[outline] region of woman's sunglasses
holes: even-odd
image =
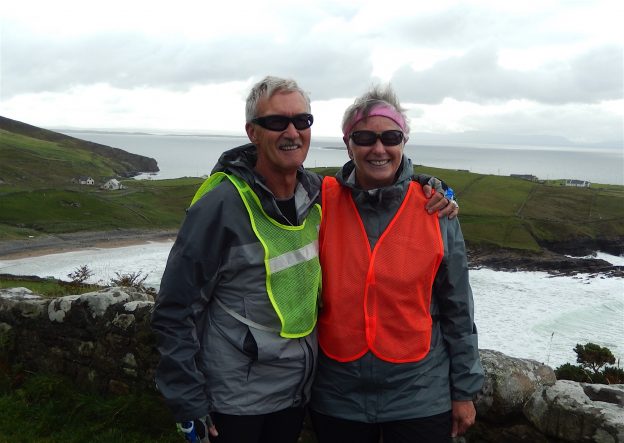
[[[254,118],[250,121],[268,130],[275,131],[285,131],[291,122],[297,130],[305,130],[312,126],[314,120],[312,114],[304,113],[290,117],[282,115],[272,115]]]
[[[384,146],[395,146],[401,144],[404,139],[404,135],[402,131],[398,130],[389,130],[378,133],[368,130],[363,130],[359,131],[355,131],[351,133],[350,137],[356,145],[365,146],[370,146],[375,144],[379,138]]]

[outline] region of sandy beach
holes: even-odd
[[[17,240],[8,240],[0,241],[0,259],[7,260],[41,256],[50,254],[77,251],[88,248],[112,248],[144,244],[150,242],[171,242],[175,240],[178,230],[152,230],[118,229],[119,230],[81,232],[58,234],[46,234],[36,237]],[[561,275],[573,275],[580,272],[618,276],[624,276],[624,266],[615,266],[605,260],[582,257],[586,253],[578,252],[575,258],[551,251],[545,250],[538,254],[501,249],[472,250],[468,247],[469,262],[471,268],[479,268],[484,267],[497,270],[518,271],[543,271]]]
[[[74,251],[89,247],[108,248],[127,246],[149,242],[159,242],[171,241],[175,239],[177,231],[173,230],[114,230],[110,231],[81,232],[58,234],[47,234],[36,237],[19,240],[8,240],[0,241],[0,259],[14,259],[38,256],[57,253]]]

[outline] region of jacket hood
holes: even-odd
[[[257,160],[257,150],[254,144],[249,143],[229,150],[222,153],[211,173],[221,172],[230,173],[235,175],[252,184],[252,180],[256,175],[253,170]]]

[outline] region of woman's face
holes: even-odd
[[[404,137],[398,145],[385,146],[380,138],[376,139],[373,145],[367,146],[357,145],[350,136],[348,143],[348,153],[355,165],[357,182],[362,189],[368,190],[392,185],[396,173],[401,163],[404,145]],[[391,119],[381,116],[372,116],[359,122],[352,128],[351,133],[358,131],[372,131],[379,134],[385,131],[402,131],[400,127]]]

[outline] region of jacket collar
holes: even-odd
[[[260,198],[262,205],[267,213],[277,220],[284,222],[281,213],[277,207],[273,193],[265,184],[264,178],[254,170],[257,159],[257,149],[254,144],[248,143],[224,152],[220,157],[211,173],[222,172],[235,175],[248,183]],[[308,171],[301,166],[297,169],[297,185],[295,191],[295,203],[300,223],[307,214],[310,208],[319,198],[321,181],[318,175]]]
[[[355,172],[355,166],[352,160],[348,162],[340,169],[336,175],[337,180],[344,186],[350,188],[356,201],[378,204],[385,201],[389,203],[398,199],[402,200],[413,174],[413,169],[411,160],[404,155],[395,178],[395,182],[390,186],[368,190],[361,189],[356,181]]]

